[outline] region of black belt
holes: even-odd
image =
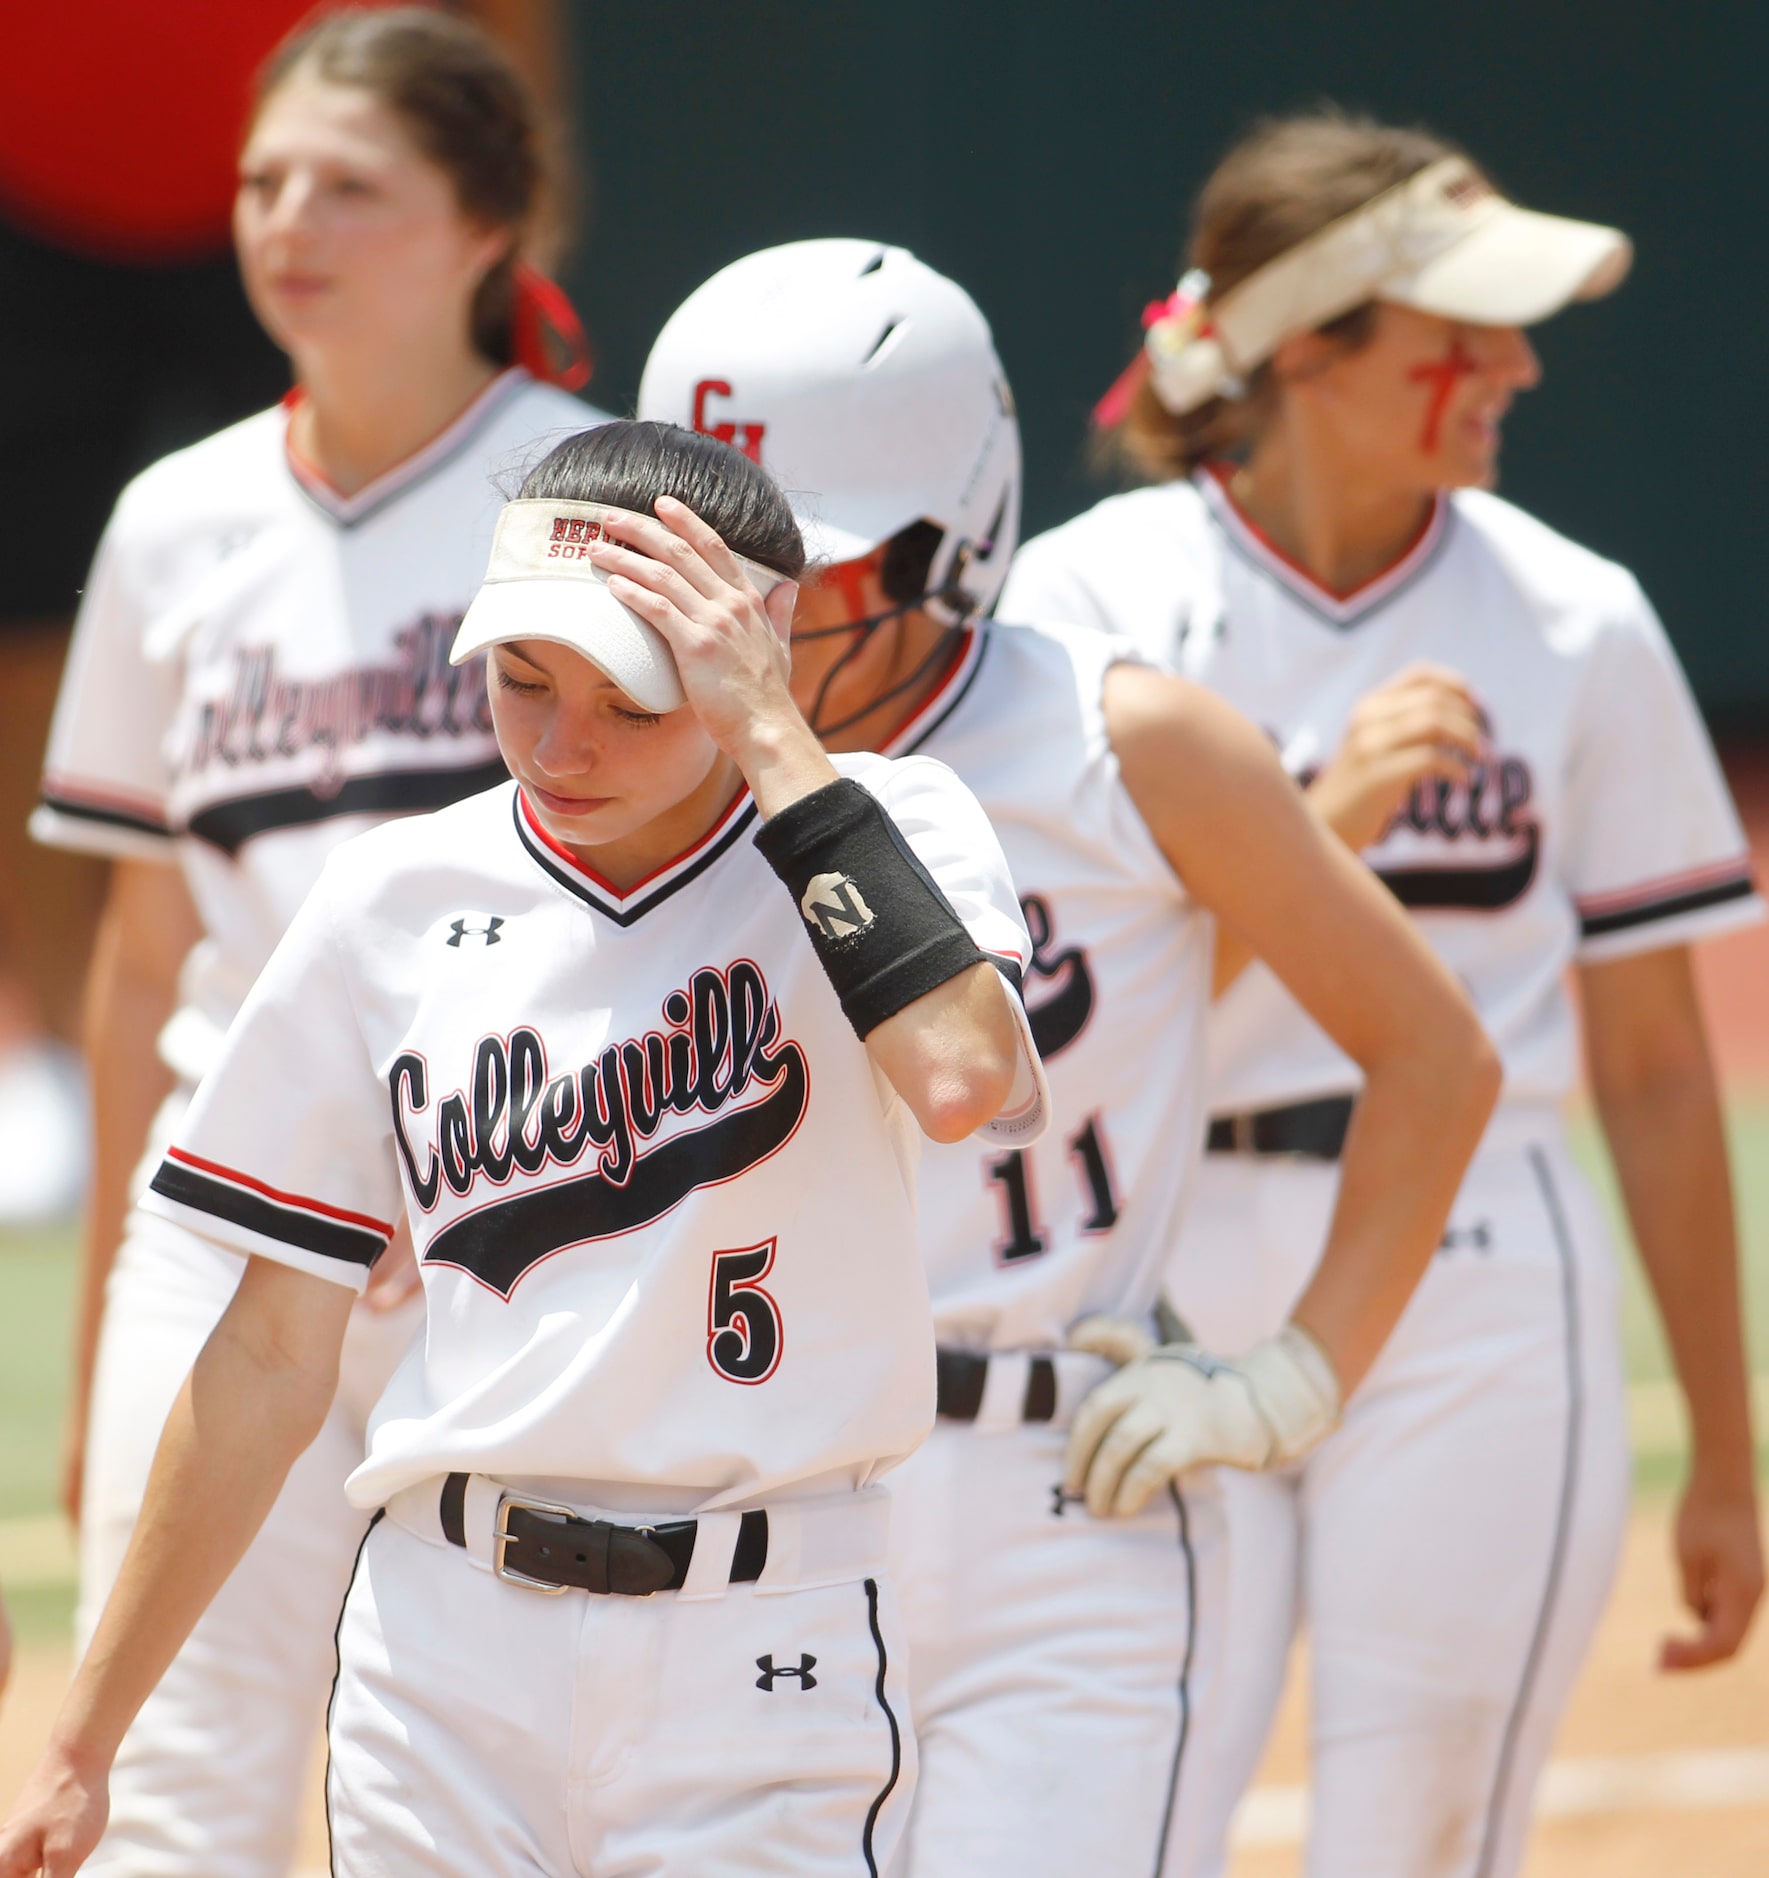
[[[1329,1161],[1340,1159],[1355,1105],[1351,1096],[1332,1096],[1266,1110],[1219,1117],[1210,1123],[1206,1138],[1207,1152],[1249,1154],[1259,1156],[1294,1155]]]
[[[691,1519],[631,1528],[505,1494],[501,1498],[494,1542],[494,1571],[505,1580],[548,1590],[578,1589],[597,1594],[640,1596],[684,1587],[693,1554],[699,1521]],[[768,1550],[768,1518],[764,1509],[743,1513],[729,1573],[730,1583],[756,1582],[765,1566]],[[451,1544],[465,1548],[466,1473],[450,1473],[441,1490],[439,1515],[442,1532]]]
[[[966,1422],[975,1421],[982,1407],[990,1360],[988,1355],[940,1348],[937,1352],[937,1413],[942,1418]],[[1031,1357],[1020,1415],[1024,1422],[1051,1422],[1057,1408],[1057,1387],[1054,1363],[1047,1355]]]

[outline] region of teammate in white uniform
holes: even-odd
[[[462,624],[456,659],[491,648],[493,719],[515,783],[338,849],[242,1009],[143,1204],[251,1258],[169,1421],[135,1541],[38,1778],[0,1842],[3,1878],[71,1871],[97,1832],[107,1750],[325,1411],[349,1305],[405,1214],[423,1271],[427,1325],[378,1404],[351,1501],[387,1512],[365,1541],[340,1626],[328,1793],[338,1874],[879,1871],[891,1859],[911,1786],[880,1474],[916,1446],[934,1417],[933,1338],[913,1222],[916,1136],[1035,1141],[1048,1099],[1016,991],[1029,948],[1000,849],[975,799],[938,763],[827,758],[789,699],[785,640],[805,552],[784,496],[739,452],[670,426],[614,423],[558,446],[501,516],[486,582]]]
[[[1323,1022],[1357,1051],[1384,1095],[1356,1154],[1367,1178],[1342,1212],[1319,1290],[1297,1310],[1349,1381],[1383,1336],[1428,1255],[1497,1079],[1472,1015],[1399,913],[1311,823],[1261,736],[1202,692],[1137,665],[1127,646],[1088,632],[982,623],[1013,549],[1019,498],[1018,426],[985,320],[963,291],[898,248],[828,239],[763,251],[720,271],[669,320],[640,387],[641,412],[729,427],[797,492],[809,541],[833,563],[800,598],[793,689],[832,747],[936,755],[974,789],[1003,840],[1033,942],[1027,1000],[1053,1091],[1052,1128],[1040,1145],[931,1150],[921,1166],[921,1229],[939,1339],[939,1421],[932,1439],[891,1481],[921,1773],[905,1867],[913,1878],[1154,1873],[1164,1838],[1183,1867],[1209,1777],[1213,1642],[1224,1635],[1223,1549],[1208,1476],[1157,1497],[1134,1519],[1096,1521],[1064,1484],[1066,1439],[1078,1402],[1111,1371],[1084,1325],[1100,1313],[1148,1321],[1200,1152],[1213,908],[1262,948]],[[1308,1398],[1301,1421],[1260,1429],[1275,1446],[1325,1429],[1332,1405],[1307,1393],[1321,1353],[1295,1328],[1262,1360]]]
[[[121,496],[88,586],[54,725],[35,832],[44,840],[115,857],[110,912],[92,984],[101,1177],[88,1227],[87,1317],[75,1441],[91,1419],[80,1511],[83,1638],[89,1636],[133,1530],[154,1447],[177,1388],[238,1282],[239,1259],[165,1219],[126,1213],[134,1163],[144,1184],[244,996],[338,842],[391,815],[439,807],[502,779],[480,666],[450,668],[448,646],[481,577],[501,497],[496,486],[597,415],[508,361],[510,333],[469,336],[470,304],[492,304],[482,277],[520,229],[537,181],[530,110],[514,77],[476,32],[432,13],[341,21],[283,58],[250,133],[239,221],[241,260],[257,309],[296,365],[292,400],[155,465]],[[366,1412],[414,1331],[418,1309],[397,1288],[353,1318],[338,1401],[250,1555],[131,1731],[114,1782],[112,1827],[94,1870],[269,1878],[288,1869],[305,1766],[331,1680],[329,1640],[365,1520],[341,1492],[361,1453]],[[446,106],[402,103],[401,82],[446,79]],[[432,142],[456,151],[452,164],[423,154]]]
[[[1761,1585],[1728,1184],[1719,1109],[1687,963],[1689,943],[1760,916],[1741,831],[1673,653],[1633,578],[1490,494],[1500,417],[1538,370],[1520,325],[1617,283],[1629,250],[1615,231],[1518,212],[1434,139],[1326,115],[1261,131],[1226,160],[1200,201],[1192,276],[1155,320],[1126,421],[1147,465],[1196,473],[1105,502],[1021,551],[1006,604],[1118,632],[1247,711],[1468,988],[1505,1060],[1505,1094],[1426,1279],[1338,1431],[1290,1473],[1226,1479],[1236,1589],[1226,1671],[1231,1761],[1216,1833],[1258,1759],[1298,1621],[1310,1633],[1314,1807],[1307,1869],[1318,1878],[1497,1878],[1520,1864],[1533,1783],[1608,1590],[1630,1486],[1611,1247],[1566,1149],[1560,1110],[1576,1071],[1567,968],[1579,972],[1594,1093],[1691,1407],[1696,1455],[1676,1534],[1685,1592],[1702,1633],[1666,1646],[1668,1667],[1717,1660],[1737,1648]],[[1225,993],[1213,1027],[1210,1154],[1168,1287],[1177,1309],[1213,1347],[1243,1349],[1280,1323],[1319,1255],[1359,1073],[1257,963]]]

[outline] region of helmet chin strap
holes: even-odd
[[[821,738],[836,735],[858,723],[920,683],[947,654],[947,638],[961,626],[947,626],[929,613],[928,617],[940,628],[928,652],[906,676],[835,722],[826,723],[821,719],[831,689],[878,628],[924,608],[928,600],[937,597],[949,600],[951,595],[926,592],[886,610],[863,618],[794,635],[796,641],[805,642],[851,634],[853,638],[824,675],[807,718],[812,731]]]

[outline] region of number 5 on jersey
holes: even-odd
[[[759,1284],[772,1268],[778,1240],[771,1238],[766,1242],[740,1249],[717,1251],[713,1254],[709,1295],[707,1356],[715,1372],[728,1381],[748,1385],[764,1383],[778,1367],[783,1343],[781,1320],[776,1302]]]

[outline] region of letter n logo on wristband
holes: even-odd
[[[801,912],[807,923],[816,929],[825,943],[838,944],[856,938],[874,922],[875,916],[851,878],[839,873],[821,873],[810,880],[800,901]]]

